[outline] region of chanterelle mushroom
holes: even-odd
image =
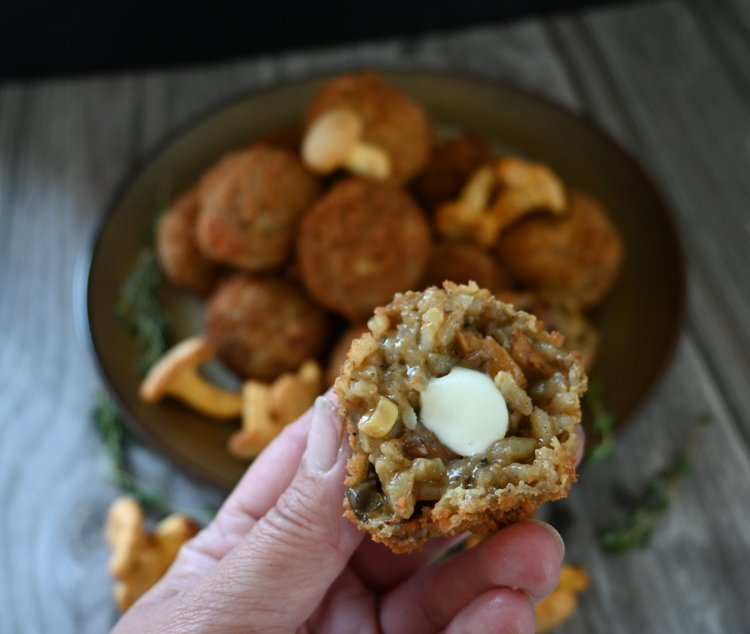
[[[445,203],[439,207],[436,217],[436,225],[439,233],[445,238],[452,240],[473,240],[478,223],[486,212],[492,195],[497,186],[497,177],[491,166],[485,165],[474,172],[462,189],[458,199]]]
[[[507,157],[497,162],[496,169],[497,177],[503,189],[485,219],[489,219],[489,225],[479,227],[478,236],[491,235],[490,244],[494,243],[500,232],[528,213],[537,210],[542,209],[559,214],[565,210],[566,200],[564,185],[554,172],[542,163],[531,163],[515,157]]]
[[[118,578],[132,567],[134,554],[145,546],[147,538],[144,528],[144,517],[142,509],[135,499],[131,497],[121,497],[111,506],[106,527],[106,540],[112,546],[113,550],[109,565],[110,574]]]
[[[362,140],[362,122],[354,112],[344,109],[338,109],[327,112],[315,120],[308,130],[303,141],[302,153],[303,161],[312,171],[323,174],[330,173],[341,167],[353,173],[381,180],[388,178],[391,172],[390,158],[384,150],[374,145],[366,143]]]
[[[252,458],[262,451],[281,431],[285,426],[299,417],[311,406],[322,387],[322,370],[314,360],[306,360],[295,373],[283,373],[271,385],[251,380],[243,385],[243,398],[244,402],[242,428],[231,437],[229,443],[229,452],[241,458]]]
[[[212,417],[227,419],[239,417],[242,409],[242,403],[240,394],[223,389],[211,383],[198,373],[198,369],[201,364],[215,356],[215,351],[207,341],[197,336],[183,341],[167,352],[151,369],[140,385],[139,394],[144,401],[153,404],[159,402],[164,396],[171,396],[181,400],[191,407]]]
[[[478,169],[470,178],[462,190],[458,199],[444,204],[437,210],[436,225],[441,236],[450,240],[468,240],[484,248],[492,247],[502,231],[528,213],[542,209],[558,214],[564,212],[566,200],[564,186],[556,174],[545,165],[538,163],[531,163],[515,157],[500,159],[494,166],[486,165]]]
[[[115,601],[121,610],[126,610],[141,596],[160,579],[175,559],[181,546],[198,532],[198,526],[186,516],[179,514],[172,514],[158,523],[151,534],[145,530],[143,511],[139,503],[131,497],[122,497],[113,503],[109,510],[105,531],[106,541],[112,548],[112,557],[110,561],[110,573],[116,582],[113,591]]]

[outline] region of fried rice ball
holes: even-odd
[[[387,302],[395,292],[413,288],[425,272],[431,245],[430,227],[423,213],[405,192],[393,185],[360,178],[350,178],[336,184],[305,216],[300,225],[297,244],[297,255],[300,274],[310,295],[321,304],[355,322],[364,320],[377,305]]]
[[[411,190],[418,202],[429,212],[433,212],[442,204],[457,198],[466,182],[481,166],[492,162],[494,157],[491,146],[488,141],[474,134],[468,134],[446,141],[435,148],[424,169],[412,183]]]
[[[441,286],[444,280],[448,280],[457,283],[467,283],[472,280],[476,282],[479,287],[488,289],[494,292],[511,287],[510,277],[495,261],[490,255],[474,246],[461,244],[441,243],[433,246],[425,274],[417,287],[424,288],[430,286]]]
[[[260,144],[269,146],[288,151],[296,155],[300,153],[302,141],[302,130],[301,126],[296,124],[271,128],[259,136],[250,147],[253,145]]]
[[[585,309],[591,308],[602,301],[613,285],[621,268],[624,252],[621,237],[598,200],[582,192],[570,191],[567,209],[563,215],[535,214],[520,221],[505,232],[499,240],[497,250],[500,261],[515,279],[532,289],[551,297],[565,297]]]
[[[194,187],[183,194],[160,216],[157,223],[155,240],[157,257],[160,267],[166,278],[172,284],[192,290],[200,294],[208,293],[216,280],[217,265],[206,257],[198,247],[195,232],[196,222],[200,207],[200,201],[198,189]]]
[[[513,305],[516,309],[525,311],[534,315],[543,322],[545,328],[559,332],[564,338],[563,346],[568,350],[578,352],[581,356],[584,369],[589,372],[596,360],[599,348],[600,336],[597,330],[586,317],[580,307],[569,301],[549,298],[530,292],[501,291],[496,295],[500,300]]]
[[[212,259],[250,271],[262,271],[276,268],[286,260],[292,247],[295,232],[299,219],[320,194],[320,186],[315,177],[310,174],[295,155],[285,150],[260,143],[249,148],[228,154],[206,173],[200,184],[201,209],[197,227],[197,238],[202,251]]]
[[[217,356],[241,377],[271,381],[283,372],[295,371],[305,359],[320,357],[329,339],[330,327],[329,319],[325,312],[309,300],[298,287],[282,279],[247,275],[239,273],[223,281],[209,299],[206,314],[206,336],[217,351]]]
[[[362,140],[380,148],[388,154],[391,166],[391,173],[388,180],[397,183],[404,183],[412,179],[426,164],[432,144],[432,127],[422,106],[409,96],[390,85],[375,71],[363,71],[358,73],[341,76],[326,83],[310,104],[305,117],[307,129],[319,117],[329,111],[343,109],[352,111],[361,119],[363,128]]]
[[[341,416],[348,426],[353,453],[347,464],[345,517],[397,553],[416,549],[433,537],[457,535],[467,531],[485,533],[532,516],[543,502],[565,497],[576,478],[577,425],[581,419],[580,399],[588,385],[578,354],[563,350],[561,335],[544,331],[535,316],[515,310],[475,284],[461,285],[446,283],[443,288],[397,294],[391,303],[377,309],[368,323],[369,332],[353,342],[344,369],[334,385]]]

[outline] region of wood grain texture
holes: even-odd
[[[591,591],[583,597],[580,613],[560,632],[609,632],[614,633],[703,632],[707,633],[740,632],[750,616],[750,609],[745,600],[750,584],[745,565],[750,547],[750,536],[744,526],[748,509],[738,502],[750,496],[750,463],[723,397],[689,334],[683,338],[675,360],[663,384],[635,422],[624,431],[618,443],[618,455],[613,461],[585,468],[568,501],[576,520],[566,535],[566,559],[584,564],[592,579]],[[613,500],[613,486],[635,493],[643,489],[645,482],[681,450],[698,415],[709,413],[712,423],[701,431],[690,474],[679,483],[675,503],[659,525],[649,548],[615,556],[603,554],[596,546],[598,531],[612,524],[623,512]]]
[[[745,272],[750,269],[750,252],[746,247],[750,229],[747,201],[750,194],[750,128],[749,103],[730,73],[720,72],[722,61],[701,29],[699,21],[680,3],[669,2],[650,7],[606,10],[586,17],[560,20],[555,29],[564,45],[570,67],[575,69],[591,111],[609,130],[635,152],[653,170],[676,211],[685,248],[690,257],[689,327],[706,360],[721,378],[720,387],[731,395],[730,405],[745,442],[750,444],[750,419],[743,415],[750,403],[746,385],[750,370],[750,334],[738,316],[750,310],[750,283]]]
[[[738,315],[748,308],[750,286],[742,272],[750,263],[744,243],[747,237],[747,170],[750,157],[743,145],[750,132],[747,106],[733,77],[734,71],[718,72],[724,65],[691,14],[679,3],[664,3],[657,6],[607,10],[555,21],[549,31],[588,112],[651,167],[675,208],[690,264],[688,324],[681,352],[668,380],[622,441],[617,479],[628,481],[627,473],[640,474],[654,458],[668,453],[683,438],[690,404],[697,407],[695,387],[701,385],[706,408],[721,425],[706,429],[689,487],[648,551],[599,561],[584,550],[601,604],[581,611],[583,625],[572,622],[562,631],[725,632],[743,631],[749,614],[745,598],[749,582],[744,566],[750,546],[743,534],[743,512],[732,504],[738,481],[733,469],[747,472],[747,418],[743,416],[748,372],[747,334]],[[606,490],[597,485],[583,508],[606,508]],[[571,498],[574,507],[588,490],[586,478]],[[703,593],[713,585],[723,590],[708,601]],[[641,451],[644,443],[662,444],[662,450]],[[682,596],[679,610],[669,609],[676,596]],[[628,612],[625,622],[611,616]],[[729,455],[736,466],[725,470]],[[700,570],[701,583],[696,584],[696,570]],[[689,372],[675,382],[674,375]],[[634,444],[629,438],[641,435]]]
[[[3,605],[0,615],[0,632],[51,631],[55,629],[99,631],[106,625],[106,613],[96,610],[90,624],[86,616],[90,605],[81,605],[80,597],[99,604],[106,599],[106,574],[98,567],[103,562],[98,529],[108,494],[99,469],[96,445],[85,415],[96,382],[90,364],[75,336],[73,283],[75,267],[101,200],[87,183],[98,182],[100,196],[110,188],[119,168],[117,160],[96,161],[95,151],[75,153],[86,130],[86,118],[92,129],[106,121],[92,109],[97,103],[69,85],[53,84],[33,89],[4,89],[0,119],[4,122],[2,150],[2,211],[5,243],[2,253],[3,286],[0,317],[6,325],[0,367],[4,387],[0,410],[2,424],[0,494],[4,506],[0,528],[0,563],[4,572]],[[107,122],[113,149],[125,139]],[[112,108],[128,108],[127,91],[122,91]],[[92,539],[91,527],[96,527],[96,538]]]
[[[654,172],[675,207],[691,265],[689,319],[675,362],[656,394],[621,437],[616,460],[587,469],[567,504],[576,519],[567,534],[568,559],[585,565],[594,582],[564,633],[741,632],[750,620],[750,577],[745,573],[750,549],[749,519],[750,463],[747,378],[750,374],[750,335],[744,323],[750,304],[748,275],[750,127],[744,59],[747,43],[723,6],[708,27],[699,20],[708,5],[697,1],[687,6],[674,2],[599,10],[546,22],[526,21],[503,27],[484,27],[455,33],[258,58],[219,66],[106,78],[0,86],[0,321],[0,490],[0,632],[104,632],[114,620],[101,526],[107,507],[116,494],[103,475],[102,453],[87,417],[98,382],[87,350],[77,340],[74,314],[81,297],[73,293],[76,273],[104,207],[126,172],[165,136],[224,99],[312,74],[337,72],[369,65],[447,70],[512,81],[591,116],[642,157]],[[708,411],[715,422],[703,432],[693,471],[680,485],[678,498],[649,549],[611,558],[596,547],[596,531],[618,515],[610,490],[617,482],[636,489],[679,448],[694,417]],[[179,505],[196,508],[217,502],[220,493],[185,477],[147,448],[136,447],[132,459],[137,473],[154,487],[167,489]]]
[[[0,590],[0,632],[105,632],[114,615],[106,566],[108,555],[100,537],[104,514],[116,491],[104,479],[101,448],[92,430],[88,415],[98,383],[88,353],[77,336],[74,314],[82,298],[75,279],[106,201],[135,153],[131,131],[136,83],[131,79],[76,83],[56,82],[37,86],[4,88],[0,100],[0,213],[3,241],[1,256],[0,317],[6,325],[0,347],[0,374],[3,384],[0,405],[0,496],[3,510],[0,521],[0,565],[3,572]],[[173,471],[160,459],[135,456],[145,477],[156,486],[174,480]]]
[[[706,0],[688,0],[686,6],[692,12],[714,53],[718,56],[730,79],[735,82],[740,92],[744,93],[746,100],[750,99],[750,67],[747,62],[750,57],[750,4],[742,0],[724,0],[719,3],[721,10],[716,10],[716,3]]]

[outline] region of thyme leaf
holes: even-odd
[[[613,413],[607,409],[602,396],[601,383],[593,379],[589,384],[589,388],[583,399],[584,406],[588,409],[592,417],[592,426],[596,436],[595,443],[589,449],[585,460],[587,464],[594,464],[613,457],[616,453],[615,438],[616,419]]]
[[[673,503],[674,493],[679,480],[691,470],[690,456],[698,435],[699,429],[710,422],[710,415],[704,414],[699,416],[692,428],[685,446],[672,462],[658,472],[638,498],[638,504],[616,523],[600,533],[600,541],[603,549],[610,554],[620,553],[635,548],[644,548],[649,544],[658,521]]]
[[[209,506],[199,510],[181,508],[173,504],[165,493],[153,490],[147,486],[128,470],[127,459],[127,446],[130,436],[124,421],[115,404],[106,394],[100,391],[97,395],[91,414],[92,423],[103,445],[108,460],[110,477],[114,484],[125,493],[132,496],[148,511],[159,517],[179,512],[198,519],[206,523],[214,517],[218,509]]]
[[[141,248],[133,268],[123,284],[115,309],[115,318],[130,334],[136,337],[139,353],[136,369],[142,376],[162,356],[168,347],[170,326],[170,322],[159,301],[158,292],[162,282],[162,277],[153,245],[147,244]]]

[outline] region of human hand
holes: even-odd
[[[112,634],[150,633],[161,634],[181,632],[223,634],[242,632],[463,632],[486,631],[514,633],[534,631],[533,601],[549,593],[557,584],[564,547],[559,535],[550,526],[534,521],[518,523],[501,530],[472,549],[440,562],[432,562],[451,542],[435,540],[417,553],[399,556],[366,538],[342,516],[343,485],[347,450],[346,435],[330,401],[321,396],[310,411],[284,431],[254,462],[222,507],[214,521],[184,546],[169,572],[122,617]]]

